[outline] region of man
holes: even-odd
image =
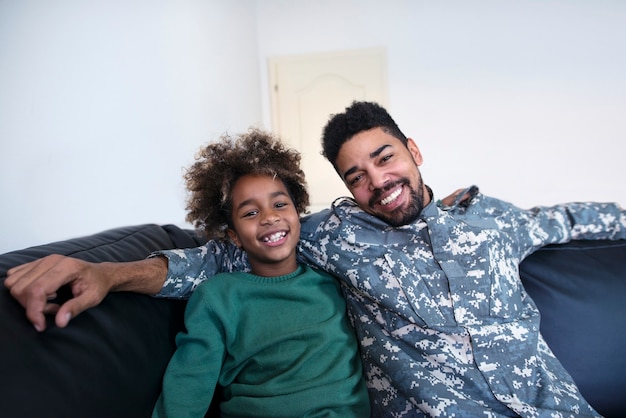
[[[571,204],[525,211],[469,189],[470,200],[439,208],[430,189],[423,183],[419,169],[423,158],[414,140],[405,137],[386,111],[374,103],[355,102],[344,113],[333,116],[324,130],[323,150],[355,198],[336,201],[331,209],[312,215],[302,223],[300,255],[305,261],[332,273],[342,281],[350,315],[357,330],[374,416],[597,416],[581,396],[574,383],[539,335],[539,312],[520,284],[518,262],[541,246],[573,239],[626,238],[626,213],[614,204]],[[65,259],[50,259],[12,271],[8,284],[14,296],[26,307],[29,319],[40,329],[44,313],[57,309],[44,301],[63,283],[71,283],[79,297],[59,308],[56,323],[63,327],[73,315],[99,302],[109,290],[131,290],[171,297],[186,297],[199,282],[219,271],[245,268],[245,261],[231,249],[212,242],[198,249],[159,252],[169,260],[167,278],[163,281],[166,264],[162,256],[125,266],[105,265],[98,269]],[[48,281],[39,279],[51,269]]]

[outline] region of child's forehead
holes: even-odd
[[[286,185],[281,178],[275,175],[267,174],[247,174],[238,178],[235,182],[231,191],[231,196],[233,200],[242,199],[247,199],[254,196],[259,197],[270,194],[284,194],[289,195]]]
[[[251,184],[265,185],[267,187],[283,187],[286,185],[279,176],[275,173],[249,173],[240,176],[236,180],[233,186],[234,187]]]

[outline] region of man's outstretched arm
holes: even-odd
[[[27,318],[39,332],[46,328],[45,314],[56,314],[55,321],[57,326],[65,328],[70,320],[82,312],[99,304],[110,291],[129,291],[152,295],[160,291],[167,275],[168,263],[166,257],[155,257],[135,262],[117,263],[106,262],[100,263],[93,263],[61,255],[52,255],[9,269],[4,283],[14,298],[25,308]],[[49,302],[56,297],[58,289],[69,284],[73,297],[60,305]]]

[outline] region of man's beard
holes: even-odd
[[[407,186],[410,194],[409,204],[405,207],[400,207],[389,213],[377,213],[375,215],[393,227],[397,227],[409,224],[416,220],[421,213],[424,207],[424,190],[421,178],[419,179],[417,191],[412,188],[408,179],[403,178],[389,185],[388,185],[383,189],[377,189],[369,202],[370,207],[374,207],[374,204],[380,200],[380,196],[386,191],[401,185]]]

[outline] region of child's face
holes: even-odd
[[[237,180],[231,193],[232,205],[232,218],[234,229],[229,229],[229,235],[234,242],[246,251],[254,274],[271,277],[292,273],[296,268],[296,248],[300,234],[300,219],[294,204],[284,184],[280,179],[265,175],[246,175]]]

